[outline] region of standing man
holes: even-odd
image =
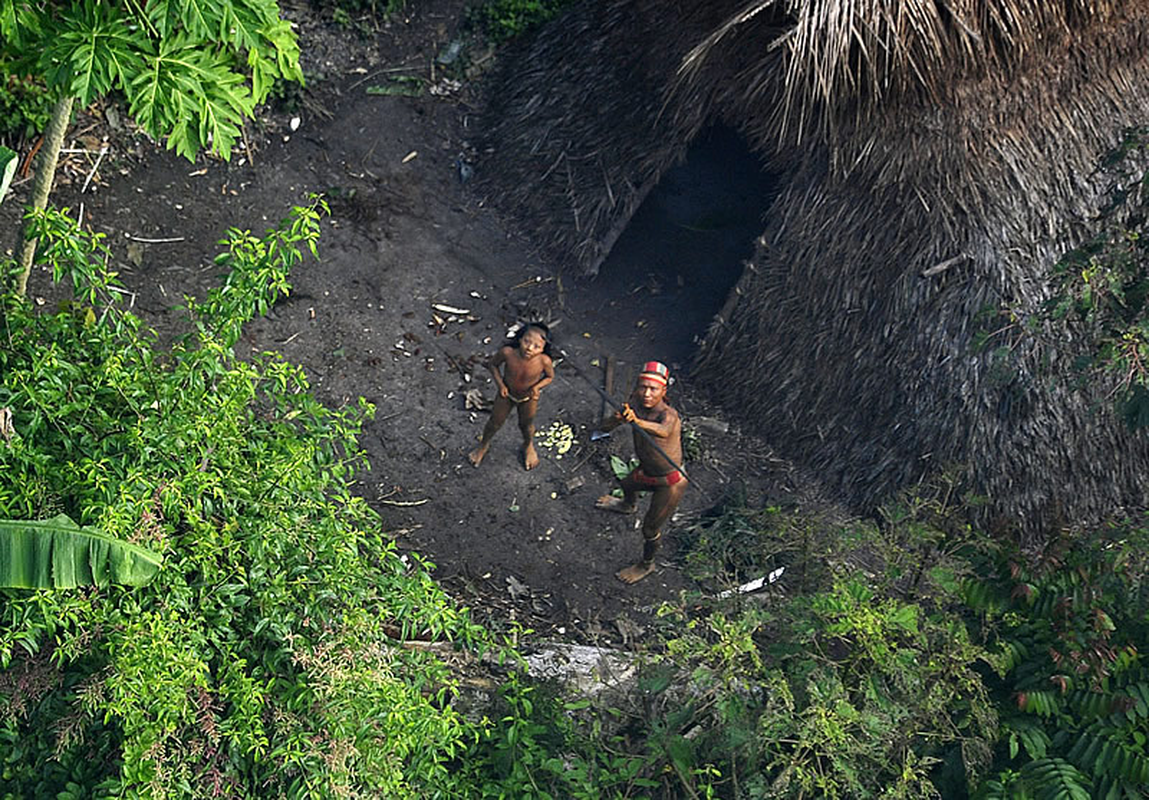
[[[677,466],[682,461],[681,422],[678,412],[664,401],[670,376],[668,368],[659,361],[645,362],[629,401],[620,411],[604,419],[598,428],[603,431],[609,431],[627,422],[634,426],[634,449],[640,465],[620,482],[625,497],[620,499],[607,494],[596,500],[596,507],[624,514],[635,512],[638,492],[652,492],[653,496],[642,526],[644,543],[642,560],[615,573],[618,578],[629,585],[635,583],[654,571],[654,559],[659,546],[662,527],[675,511],[686,489],[687,480]],[[657,450],[660,446],[665,456]]]

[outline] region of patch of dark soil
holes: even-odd
[[[619,277],[566,286],[459,181],[455,159],[465,151],[473,101],[467,87],[443,81],[431,60],[458,29],[461,1],[411,3],[408,16],[377,28],[372,39],[301,16],[305,67],[312,76],[307,101],[294,111],[265,113],[247,132],[248,145],[228,163],[202,157],[193,165],[122,127],[112,128],[100,106],[84,114],[73,126],[111,148],[98,171],[84,154],[67,157],[53,201],[83,215],[84,226],[105,233],[136,311],[167,337],[181,325],[178,307],[184,293],[201,296],[218,281],[215,244],[229,227],[262,231],[316,191],[328,196],[333,214],[324,221],[320,258],[295,269],[292,296],[251,324],[239,346],[253,353],[272,349],[305,366],[320,400],[339,407],[363,396],[378,408],[361,442],[372,465],[359,487],[402,543],[436,563],[438,577],[484,620],[523,620],[538,630],[574,638],[625,641],[639,633],[644,614],[692,584],[675,565],[675,533],[739,484],[753,502],[800,494],[809,485],[763,443],[733,427],[727,435],[703,435],[704,459],[688,464],[693,483],[666,538],[658,573],[630,588],[613,575],[640,554],[641,539],[633,520],[593,509],[594,499],[612,486],[609,455],[629,456],[633,449],[624,430],[596,445],[586,437],[602,410],[600,398],[569,364],[576,363],[595,381],[602,373],[591,363],[610,354],[619,362],[617,397],[639,362],[659,355],[657,324],[674,321],[663,295],[639,291]],[[465,406],[468,390],[494,395],[482,361],[501,340],[509,324],[524,316],[556,320],[555,334],[572,359],[542,396],[537,429],[570,424],[577,441],[566,454],[541,446],[542,464],[530,473],[522,469],[519,432],[512,421],[501,431],[481,469],[465,459],[486,420],[485,414]],[[405,70],[441,91],[413,97],[367,93],[390,70]],[[714,413],[701,388],[683,378],[671,390],[671,401],[688,417]],[[3,230],[12,233],[26,184],[0,210]],[[46,274],[36,274],[29,292],[55,304]],[[434,302],[467,310],[463,315],[435,311]]]

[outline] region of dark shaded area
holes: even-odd
[[[741,275],[744,261],[752,255],[754,240],[764,227],[763,218],[776,192],[776,182],[735,131],[717,125],[704,131],[689,148],[685,161],[668,171],[643,203],[601,267],[597,277],[581,285],[569,304],[595,322],[599,335],[630,340],[652,358],[683,365],[689,362],[697,343]],[[639,307],[632,301],[637,293],[655,295],[660,313],[655,317],[639,318],[629,309]]]

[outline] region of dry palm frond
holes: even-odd
[[[981,76],[994,68],[1009,71],[1077,29],[1092,23],[1103,23],[1133,9],[1134,0],[930,0],[753,0],[725,19],[684,57],[679,72],[680,84],[703,80],[705,62],[723,45],[758,50],[760,60],[771,59],[775,50],[782,51],[781,87],[777,91],[776,131],[780,137],[792,134],[798,141],[814,129],[831,136],[843,122],[859,122],[880,111],[893,100],[906,98],[935,104],[949,100],[951,87],[961,79]],[[764,42],[755,23],[765,17],[783,30]],[[747,94],[760,97],[764,87],[745,86]],[[748,76],[762,72],[751,68]]]
[[[573,5],[563,18],[542,29],[534,39],[517,42],[490,76],[478,147],[483,156],[473,186],[498,198],[499,205],[536,234],[536,240],[560,268],[573,267],[584,273],[594,273],[632,215],[665,170],[681,157],[688,143],[705,123],[705,104],[674,115],[673,120],[659,116],[667,76],[672,75],[691,38],[666,25],[667,0],[606,0]],[[685,30],[709,30],[738,0],[722,0],[717,9],[693,0],[677,4],[687,20],[700,15]]]

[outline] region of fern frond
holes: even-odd
[[[1039,716],[1048,718],[1058,714],[1061,708],[1060,699],[1054,692],[1046,691],[1033,691],[1029,692],[1020,692],[1017,696],[1017,704],[1019,709]]]
[[[1009,606],[1009,598],[1001,592],[996,585],[987,580],[971,578],[961,581],[960,591],[964,602],[976,611],[989,614],[997,614]]]
[[[1031,762],[1023,767],[1020,774],[1033,787],[1035,800],[1091,800],[1089,778],[1070,763],[1060,758],[1046,758]]]
[[[1027,754],[1031,760],[1038,760],[1045,757],[1049,746],[1051,742],[1049,737],[1042,728],[1035,726],[1018,730],[1018,736]]]
[[[1077,690],[1069,693],[1066,698],[1066,705],[1075,715],[1079,719],[1084,722],[1111,715],[1115,709],[1115,697],[1108,692],[1085,690]]]
[[[1134,786],[1149,786],[1149,758],[1141,749],[1145,737],[1141,734],[1141,744],[1132,745],[1128,742],[1125,731],[1105,725],[1095,725],[1080,734],[1077,741],[1066,754],[1067,759],[1085,772],[1096,776],[1129,783]]]

